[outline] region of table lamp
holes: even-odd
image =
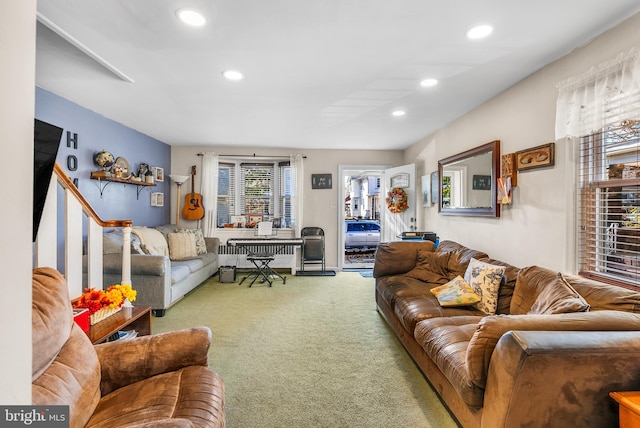
[[[180,189],[182,184],[187,181],[190,177],[191,176],[170,174],[169,177],[172,181],[176,183],[177,187],[176,220],[176,225],[180,224],[179,223],[180,203]]]

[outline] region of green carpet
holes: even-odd
[[[231,428],[340,427],[423,427],[444,428],[457,426],[401,345],[376,310],[374,296],[374,279],[361,277],[357,272],[338,272],[335,277],[300,277],[287,275],[286,285],[277,279],[271,288],[256,283],[252,288],[234,283],[220,283],[213,277],[168,310],[164,318],[152,318],[153,333],[201,325],[209,326],[214,334],[210,355],[210,366],[224,378],[226,392],[227,426]]]

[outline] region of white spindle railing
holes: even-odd
[[[96,288],[103,288],[103,227],[120,227],[123,231],[123,245],[122,278],[121,283],[131,285],[131,276],[130,239],[132,220],[101,220],[93,209],[60,167],[56,164],[54,170],[37,236],[35,251],[35,266],[41,267],[46,266],[57,267],[57,248],[58,184],[64,191],[64,204],[65,228],[64,233],[65,253],[64,258],[65,274],[68,284],[70,296],[74,299],[82,294],[83,284],[83,220],[86,216],[88,226],[87,235],[87,270],[88,286]]]

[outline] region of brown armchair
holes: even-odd
[[[222,379],[207,366],[207,355],[211,340],[211,332],[206,326],[92,346],[87,336],[74,322],[66,281],[60,273],[51,268],[38,268],[33,271],[33,305],[32,326],[33,332],[32,405],[70,405],[70,427],[225,427],[224,388]]]

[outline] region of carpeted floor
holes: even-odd
[[[226,393],[227,426],[231,428],[342,427],[423,427],[444,428],[457,426],[375,308],[373,278],[364,278],[355,272],[338,272],[336,277],[299,277],[287,275],[286,286],[278,279],[271,288],[257,284],[250,288],[233,283],[219,283],[216,278],[212,278],[168,310],[164,318],[152,318],[153,333],[200,325],[209,326],[213,332],[213,342],[210,353],[210,366],[224,378]]]

